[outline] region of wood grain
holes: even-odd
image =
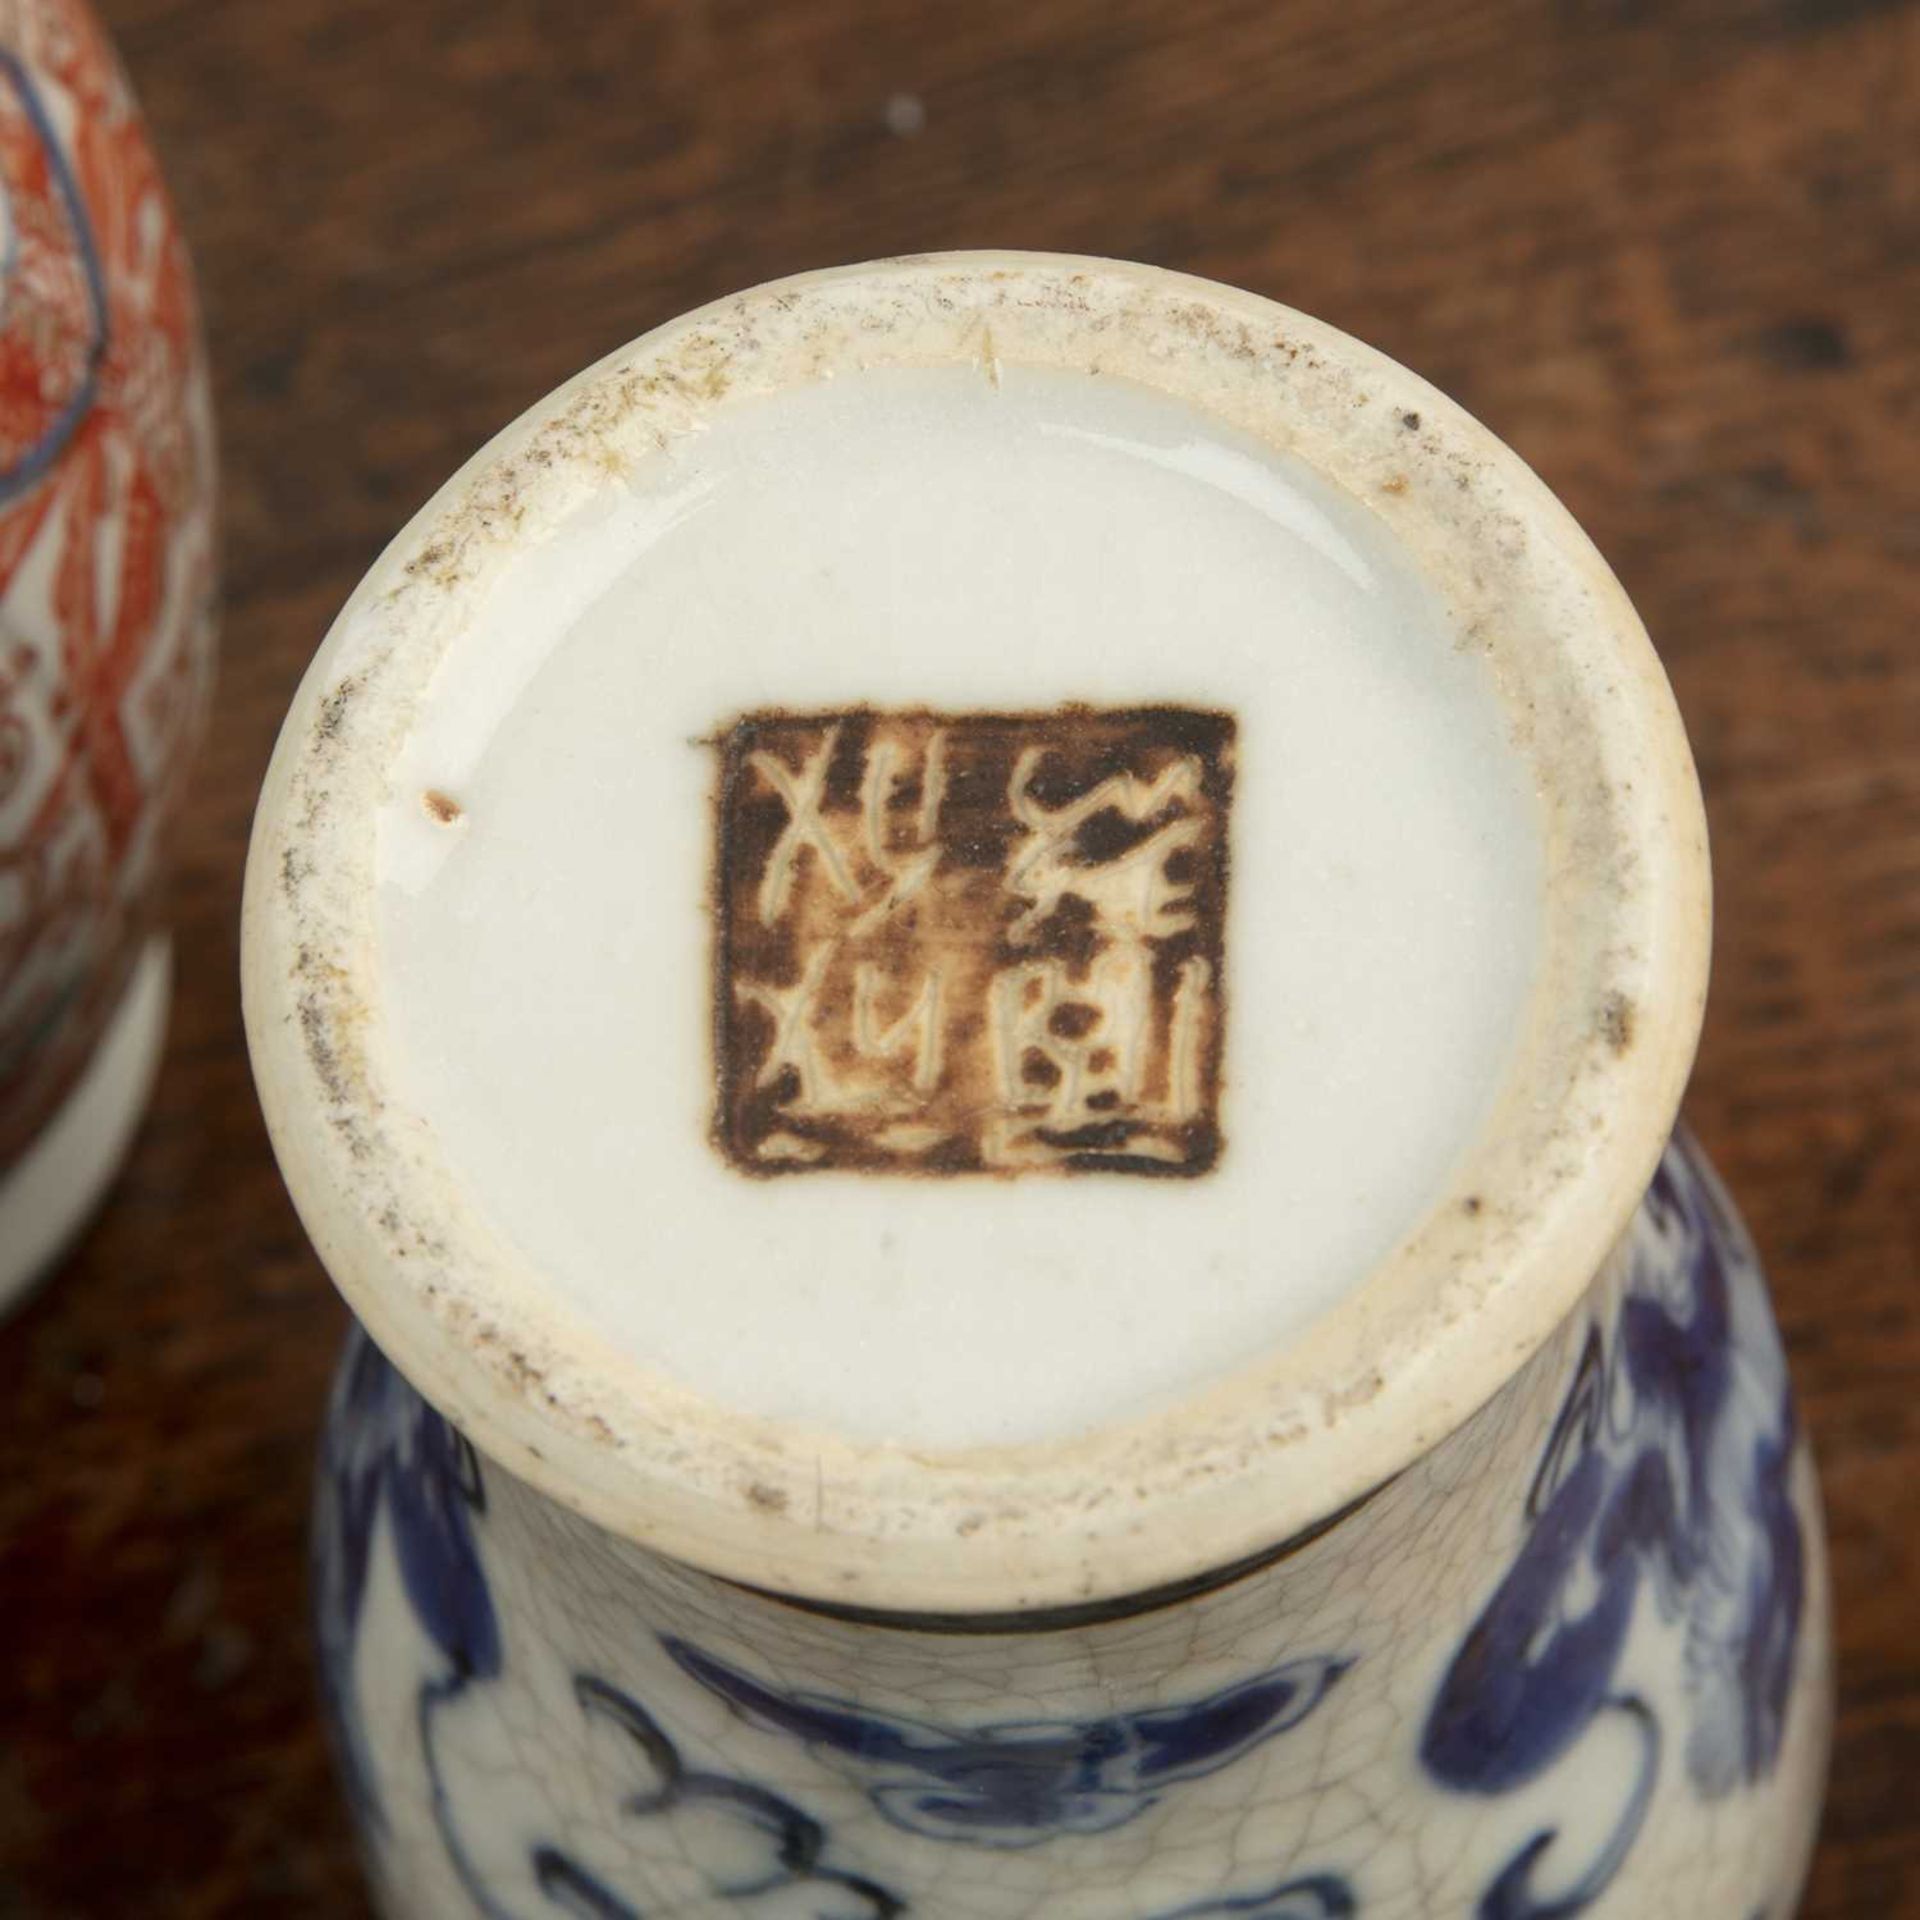
[[[1920,1914],[1920,1272],[1920,479],[1920,9],[1870,0],[1366,0],[659,1],[599,7],[514,0],[112,0],[105,10],[145,100],[203,274],[224,439],[228,598],[219,704],[180,846],[175,897],[181,991],[158,1100],[113,1201],[61,1276],[0,1332],[0,1915],[348,1915],[365,1909],[315,1719],[303,1596],[303,1527],[314,1426],[342,1318],[277,1182],[250,1092],[236,1002],[236,908],[248,814],[280,712],[334,609],[395,527],[481,439],[573,369],[693,302],[795,268],[908,249],[1006,243],[1140,256],[1266,290],[1370,339],[1448,387],[1545,473],[1614,561],[1660,642],[1695,737],[1717,840],[1717,991],[1690,1109],[1768,1253],[1829,1500],[1842,1645],[1840,1737],[1825,1837],[1805,1911],[1816,1920]]]

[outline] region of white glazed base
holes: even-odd
[[[88,1220],[121,1164],[150,1096],[164,1040],[172,977],[171,942],[157,935],[143,951],[129,984],[80,1080],[19,1162],[0,1181],[0,1312],[8,1311],[43,1276]]]
[[[389,548],[340,616],[292,707],[259,804],[242,926],[248,1038],[275,1154],[327,1267],[370,1335],[494,1462],[614,1532],[740,1581],[884,1611],[1073,1606],[1232,1566],[1399,1474],[1553,1333],[1645,1190],[1693,1056],[1704,995],[1708,914],[1704,816],[1675,707],[1648,641],[1612,576],[1536,478],[1441,395],[1380,355],[1259,299],[1155,269],[1057,256],[959,255],[833,270],[758,289],[655,332],[544,400],[498,437]],[[1085,633],[1096,529],[1055,562],[1021,529],[1026,575],[1044,575],[1058,622],[1011,597],[985,537],[940,560],[936,581],[875,532],[872,561],[900,584],[874,634],[784,660],[728,639],[788,633],[778,602],[734,607],[724,634],[688,623],[701,589],[628,628],[621,600],[602,605],[575,552],[605,554],[617,571],[651,522],[629,510],[731,405],[824,405],[829,378],[968,369],[983,408],[1044,377],[1126,384],[1306,465],[1317,486],[1373,514],[1490,665],[1545,820],[1539,964],[1493,1112],[1459,1125],[1439,1187],[1406,1222],[1404,1171],[1392,1174],[1356,1087],[1304,1062],[1296,1029],[1342,1028],[1358,999],[1372,1048],[1404,1077],[1424,1058],[1347,968],[1349,888],[1315,913],[1296,871],[1321,828],[1398,790],[1404,756],[1378,748],[1290,793],[1310,756],[1272,738],[1258,607],[1214,609],[1206,655],[1158,589],[1168,644],[1148,656],[1130,605],[1126,655]],[[711,778],[758,714],[1006,712],[1024,726],[1128,701],[1233,716],[1246,748],[1236,762],[1219,1138],[1232,1143],[1203,1179],[1143,1180],[1114,1154],[1098,1180],[959,1178],[1050,1104],[978,1046],[1008,969],[960,912],[969,979],[954,999],[919,1000],[920,934],[874,961],[865,1003],[902,1038],[864,1040],[822,1002],[807,1015],[830,1059],[882,1090],[888,1137],[874,1167],[957,1145],[951,1175],[870,1177],[781,1141],[775,1159],[806,1178],[742,1179],[739,1137],[715,1137],[709,1010],[759,1007],[767,980],[715,979]],[[1270,1312],[1309,1210],[1331,1237],[1360,1233],[1381,1204],[1368,1183],[1387,1178],[1403,1230],[1379,1259],[1354,1244],[1315,1279],[1306,1324]],[[489,848],[524,847],[430,916],[438,931],[415,979],[465,1010],[442,1025],[403,984],[388,890],[426,881],[458,890]],[[963,1346],[1005,1363],[939,1421],[873,1378]],[[875,886],[851,734],[829,809],[854,871],[785,911],[826,916]],[[1190,1348],[1170,1373],[1166,1343],[1112,1323],[1172,1299],[1228,1345]],[[516,716],[508,738],[444,732],[497,672]],[[1430,969],[1434,915],[1384,909],[1366,952],[1412,944]],[[1290,679],[1289,723],[1327,707],[1351,718],[1364,690]],[[816,946],[826,999],[853,1010],[853,947]],[[1094,1283],[1060,1299],[973,1278],[1007,1269]],[[1102,1121],[1069,1155],[1107,1156],[1153,1119]],[[1335,1157],[1337,1208],[1316,1171],[1336,1106],[1353,1150]],[[1256,1102],[1314,1128],[1312,1153],[1253,1123]],[[726,1025],[758,1086],[765,1019]],[[975,797],[998,818],[1014,805],[1016,759]],[[928,1064],[899,1081],[919,1005]],[[478,1079],[413,1070],[432,1057],[477,1062]],[[1273,558],[1258,515],[1245,527],[1263,579]],[[550,1186],[532,1134],[563,1143]]]

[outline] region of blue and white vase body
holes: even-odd
[[[1451,1920],[1784,1920],[1794,1909],[1818,1819],[1830,1716],[1828,1600],[1817,1488],[1763,1281],[1745,1234],[1699,1152],[1682,1136],[1582,1306],[1477,1415],[1357,1508],[1256,1566],[1187,1593],[1032,1622],[859,1618],[792,1603],[705,1575],[598,1529],[485,1461],[356,1333],[336,1387],[319,1473],[314,1570],[323,1678],[353,1807],[383,1913],[423,1920],[756,1916],[756,1920]]]

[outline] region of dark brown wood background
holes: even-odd
[[[111,0],[105,9],[145,101],[202,272],[223,434],[228,585],[222,688],[178,854],[180,996],[158,1099],[112,1203],[64,1271],[0,1336],[0,1915],[348,1915],[364,1911],[315,1716],[303,1593],[303,1527],[316,1418],[343,1318],[282,1197],[251,1096],[236,1000],[236,907],[251,800],[295,676],[381,542],[477,443],[566,374],[663,318],[724,291],[810,265],[941,246],[1019,245],[1135,256],[1246,284],[1358,332],[1453,391],[1545,473],[1612,558],[1662,648],[1693,732],[1717,838],[1717,992],[1690,1108],[1769,1256],[1830,1503],[1842,1653],[1834,1786],[1807,1914],[1831,1920],[1920,1914],[1920,510],[1920,7],[1859,0],[1061,0],[601,0]]]

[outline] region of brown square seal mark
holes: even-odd
[[[756,1175],[830,1169],[931,1174],[1086,1171],[1195,1176],[1218,1160],[1228,841],[1236,726],[1230,714],[1177,707],[1069,708],[1031,714],[920,711],[749,712],[718,736],[714,962],[715,1144],[733,1166]]]

